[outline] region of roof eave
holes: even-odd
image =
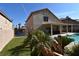
[[[12,22],[12,20],[10,20],[6,14],[1,11],[0,10],[0,14],[4,17],[9,21]]]

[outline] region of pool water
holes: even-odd
[[[68,36],[70,38],[74,39],[75,41],[79,41],[79,33],[75,34]]]

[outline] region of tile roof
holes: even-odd
[[[64,18],[61,20],[63,23],[72,24],[79,24],[79,21],[69,18],[69,19]]]

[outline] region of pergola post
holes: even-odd
[[[51,23],[51,35],[53,35],[53,28]]]
[[[68,33],[68,25],[66,25],[66,29]]]
[[[61,34],[62,32],[62,26],[60,24],[59,28],[60,27],[59,29]]]
[[[73,25],[71,25],[71,32],[73,32]]]

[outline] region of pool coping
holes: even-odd
[[[58,35],[63,36],[72,35],[76,33],[69,32],[68,33],[58,34],[49,36],[53,39],[55,39],[53,38],[60,36]],[[68,44],[65,48],[69,48],[71,51],[71,48],[74,44],[74,42],[72,42]]]
[[[52,38],[58,37],[59,35],[62,36],[72,35],[76,33],[67,32],[69,33],[58,34],[49,36]]]

